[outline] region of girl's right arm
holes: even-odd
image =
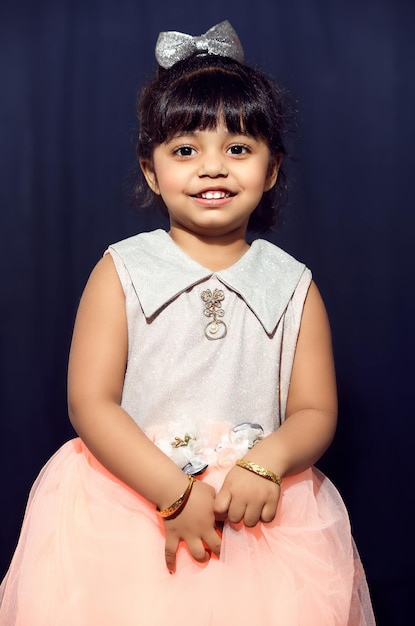
[[[68,373],[68,404],[71,423],[94,456],[111,472],[145,498],[162,509],[171,505],[186,488],[189,478],[160,450],[153,444],[121,406],[121,400],[128,353],[128,336],[124,294],[111,257],[108,253],[97,265],[91,275],[82,296],[76,319],[70,355]],[[216,494],[210,486],[197,481],[185,508],[175,519],[166,522],[166,561],[170,571],[174,571],[176,551],[181,538],[186,542],[195,560],[204,560],[208,557],[202,542],[207,544],[216,555],[220,549],[220,541],[214,529],[213,500]]]

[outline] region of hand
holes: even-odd
[[[230,522],[237,523],[243,520],[246,526],[253,527],[260,521],[265,522],[271,522],[275,517],[280,494],[280,487],[276,484],[243,468],[236,466],[229,471],[221,488],[214,501],[213,509],[217,519],[223,519],[227,517]]]
[[[188,500],[182,511],[174,519],[164,520],[166,534],[165,553],[166,563],[170,573],[174,573],[176,568],[176,555],[180,540],[185,542],[192,556],[196,561],[204,562],[210,559],[210,551],[219,557],[221,544],[220,538],[215,529],[215,516],[213,510],[213,504],[215,497],[215,490],[209,485],[196,479]]]

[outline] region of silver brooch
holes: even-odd
[[[202,292],[201,298],[204,303],[204,313],[206,317],[213,318],[207,325],[205,329],[205,336],[210,340],[222,339],[227,333],[227,329],[226,325],[222,320],[218,319],[223,317],[225,313],[222,307],[222,302],[225,298],[223,290],[215,289],[213,292],[209,289]]]

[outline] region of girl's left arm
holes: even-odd
[[[282,477],[299,473],[313,465],[322,455],[331,443],[335,432],[337,420],[337,397],[330,328],[325,307],[316,285],[312,282],[305,302],[293,366],[287,403],[286,419],[279,429],[262,440],[247,453],[244,458],[261,466]],[[229,473],[215,501],[215,512],[219,518],[226,516],[234,523],[244,520],[246,525],[253,526],[260,520],[268,523],[275,517],[280,491],[278,485],[243,468],[236,466]]]

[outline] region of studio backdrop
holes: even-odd
[[[91,270],[109,244],[140,231],[166,226],[153,210],[134,214],[126,200],[134,162],[136,124],[135,103],[138,88],[155,71],[154,46],[160,30],[179,30],[197,35],[227,18],[240,35],[248,62],[259,66],[287,87],[297,110],[297,140],[292,144],[289,164],[290,199],[277,230],[268,237],[309,266],[324,297],[331,321],[340,399],[339,429],[333,446],[319,464],[339,488],[350,512],[353,530],[366,569],[379,626],[411,625],[414,578],[410,546],[413,506],[414,364],[412,240],[414,228],[414,12],[411,0],[212,0],[208,3],[126,0],[18,0],[0,8],[1,85],[0,112],[1,353],[0,370],[0,473],[2,485],[0,575],[4,575],[17,540],[29,488],[46,459],[73,433],[68,420],[66,402],[66,367],[74,317],[82,290]]]

